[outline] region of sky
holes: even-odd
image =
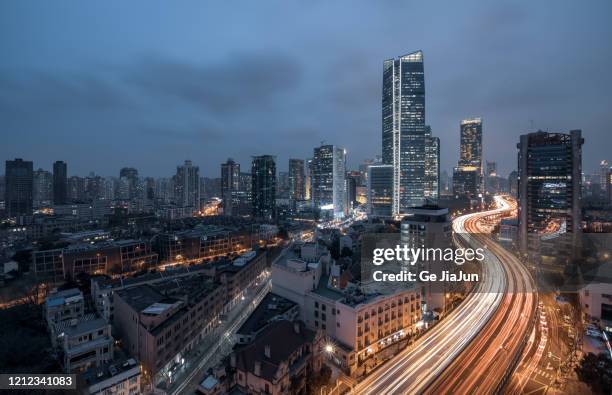
[[[585,139],[583,168],[593,172],[601,158],[612,161],[612,5],[611,1],[418,1],[180,1],[106,1],[102,2],[5,0],[0,3],[0,161],[20,157],[34,161],[34,168],[52,169],[53,160],[67,160],[69,175],[118,175],[120,167],[133,166],[144,176],[171,176],[186,158],[198,165],[202,176],[219,177],[221,162],[233,157],[248,172],[251,155],[276,154],[278,170],[286,171],[288,158],[308,158],[322,141],[347,148],[349,168],[381,153],[381,101],[383,60],[421,49],[424,53],[426,88],[426,121],[441,140],[441,169],[449,171],[459,158],[459,121],[469,117],[483,117],[484,158],[496,161],[503,176],[516,167],[516,144],[520,134],[538,129],[563,132],[582,128]]]

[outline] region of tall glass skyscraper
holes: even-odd
[[[482,118],[473,118],[462,120],[460,126],[460,158],[457,166],[454,170],[453,183],[453,191],[455,195],[464,195],[473,198],[481,197],[484,192],[484,186],[482,148]]]
[[[333,145],[323,145],[314,149],[314,155],[311,165],[312,189],[311,193],[314,207],[322,211],[322,215],[326,217],[326,213],[333,213],[333,217],[338,218],[344,217],[348,211],[346,187],[346,157],[344,149]]]
[[[252,165],[252,201],[253,217],[268,220],[272,220],[275,218],[276,202],[276,174],[275,157],[271,155],[253,156]]]
[[[393,215],[404,214],[409,207],[418,206],[424,203],[426,195],[426,148],[428,133],[425,123],[425,89],[423,55],[422,51],[418,51],[393,59],[385,60],[383,66],[382,119],[382,149],[383,163],[393,165]]]

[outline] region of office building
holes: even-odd
[[[186,160],[183,166],[177,166],[175,181],[175,198],[177,205],[184,207],[192,208],[193,211],[199,211],[200,205],[199,171],[199,166],[193,166],[191,160]]]
[[[122,192],[120,198],[123,200],[129,200],[133,199],[137,197],[138,189],[137,190],[138,182],[138,173],[137,169],[129,167],[125,167],[120,169],[120,174],[119,178],[121,182],[122,186]]]
[[[458,162],[458,166],[454,169],[453,180],[453,192],[456,196],[461,195],[472,199],[481,198],[484,191],[484,184],[482,154],[482,118],[464,119],[460,125],[460,157]]]
[[[229,158],[226,162],[221,164],[221,195],[223,211],[223,214],[229,216],[237,215],[239,203],[238,193],[240,189],[240,164],[235,162],[233,159]]]
[[[312,161],[312,187],[311,191],[313,207],[321,212],[321,216],[325,218],[343,218],[348,212],[346,185],[346,157],[345,150],[340,147],[332,145],[323,145],[314,149],[314,155]]]
[[[251,173],[252,181],[252,213],[253,217],[272,221],[275,217],[276,201],[276,166],[274,156],[269,155],[253,156]]]
[[[367,200],[368,214],[373,217],[391,217],[393,213],[392,201],[393,199],[393,166],[379,164],[377,165],[369,165],[368,170],[367,182],[368,186],[367,191],[368,191]]]
[[[295,201],[300,200],[304,200],[305,196],[305,185],[304,160],[300,159],[289,159],[289,198]]]
[[[27,161],[18,158],[14,160],[7,160],[5,163],[5,206],[8,217],[15,217],[27,215],[32,215],[33,205],[33,162]]]
[[[56,161],[53,165],[53,205],[62,205],[68,203],[67,182],[67,163],[62,161]]]
[[[544,240],[553,240],[561,235],[570,234],[570,238],[562,237],[573,245],[580,231],[581,221],[581,186],[582,164],[582,146],[584,142],[580,130],[573,130],[568,133],[552,133],[540,131],[522,135],[518,146],[518,188],[519,248],[523,254],[530,250],[537,252],[540,248],[540,242]],[[540,251],[540,255],[544,255],[544,251]]]
[[[382,159],[384,164],[394,165],[393,211],[394,215],[403,214],[408,207],[423,204],[425,197],[425,173],[426,137],[428,133],[425,123],[425,88],[423,54],[421,50],[393,59],[385,60],[383,66],[382,107]]]

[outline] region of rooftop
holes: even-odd
[[[237,332],[239,334],[249,334],[257,332],[269,324],[272,319],[283,314],[295,306],[296,306],[296,303],[273,293],[268,293],[262,301],[240,328]]]
[[[48,307],[64,305],[64,304],[79,300],[83,300],[83,295],[81,291],[77,288],[70,288],[72,289],[63,290],[51,295],[47,296],[46,303]]]

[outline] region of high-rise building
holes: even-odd
[[[518,172],[514,170],[509,174],[508,179],[508,191],[511,195],[516,197],[518,194]]]
[[[314,208],[320,210],[323,216],[332,216],[335,218],[340,218],[346,215],[348,211],[346,187],[346,157],[344,149],[333,145],[323,145],[314,149],[314,156],[312,162],[312,187],[311,194]]]
[[[486,175],[489,177],[493,177],[497,176],[497,163],[494,161],[487,161],[486,164]]]
[[[424,204],[426,184],[425,175],[426,138],[428,133],[425,123],[425,87],[423,57],[422,51],[417,51],[394,59],[385,60],[383,66],[382,107],[382,157],[383,163],[393,165],[394,169],[394,183],[393,214],[404,214],[409,207]]]
[[[72,176],[68,178],[67,188],[69,201],[72,203],[80,203],[85,201],[86,190],[85,187],[85,178],[78,176]]]
[[[392,217],[393,183],[393,165],[387,165],[377,164],[368,166],[367,186],[367,206],[369,215],[375,217]]]
[[[358,171],[349,171],[346,175],[347,204],[348,208],[351,210],[358,204],[357,197],[357,187],[361,185],[361,173]]]
[[[462,195],[471,198],[475,198],[482,197],[484,190],[483,165],[482,162],[482,120],[480,118],[462,120],[460,127],[460,157],[458,162],[458,166],[454,169],[453,178],[453,193],[456,195]]]
[[[433,137],[431,133],[431,128],[426,125],[425,150],[424,183],[424,197],[428,202],[433,204],[438,200],[440,193],[440,141],[438,137]]]
[[[23,215],[31,215],[33,207],[33,163],[30,161],[25,161],[17,157],[15,160],[7,160],[5,163],[5,204],[8,217],[15,217]]]
[[[38,208],[46,207],[50,206],[52,198],[53,182],[53,177],[51,173],[43,169],[39,169],[33,172],[33,207]]]
[[[261,156],[254,156],[252,162],[252,169],[251,173],[252,181],[252,213],[255,218],[261,218],[272,221],[275,217],[276,199],[276,172],[275,157],[270,155],[263,155]]]
[[[198,211],[200,209],[199,166],[194,166],[190,160],[186,160],[182,166],[177,166],[175,181],[175,199],[177,204],[183,207],[191,207],[194,211]]]
[[[63,205],[68,203],[67,182],[67,163],[62,161],[56,161],[53,165],[53,205]]]
[[[138,179],[138,173],[137,169],[129,167],[125,167],[120,169],[120,179],[124,180],[127,187],[127,197],[124,198],[127,200],[135,199],[137,195]]]
[[[240,172],[239,177],[239,185],[238,190],[236,193],[238,206],[238,210],[235,215],[244,216],[248,216],[252,214],[252,174],[247,172]]]
[[[601,162],[600,160],[599,180],[599,184],[602,191],[606,191],[607,178],[610,167],[609,162],[606,160],[602,160]]]
[[[553,238],[558,235],[569,233],[575,236],[580,233],[581,219],[581,194],[582,148],[584,141],[579,130],[573,130],[568,133],[551,133],[540,131],[522,135],[518,146],[518,212],[519,224],[518,235],[521,252],[526,253],[531,247],[529,242]]]
[[[229,216],[238,215],[237,211],[239,203],[237,195],[240,187],[240,164],[235,162],[233,159],[229,158],[226,162],[221,164],[221,196],[222,200],[223,214]]]
[[[304,167],[304,160],[300,159],[289,159],[289,198],[295,201],[300,200],[304,200],[305,191],[304,184],[305,180]]]
[[[288,199],[290,191],[289,176],[289,172],[280,172],[280,171],[276,174],[278,175],[277,179],[276,190],[276,197],[279,199]]]

